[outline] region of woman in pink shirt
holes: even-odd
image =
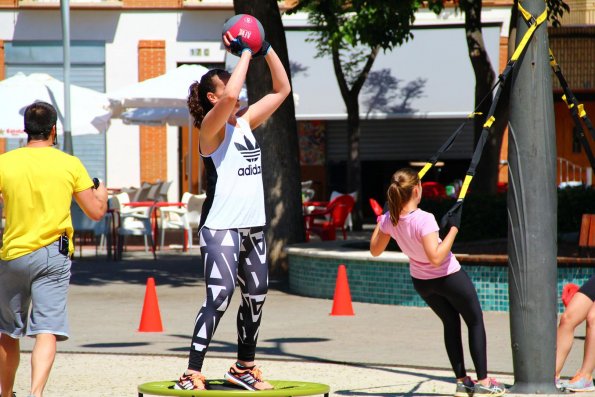
[[[455,397],[466,397],[499,396],[505,393],[505,388],[487,375],[486,335],[481,308],[476,291],[471,281],[451,251],[459,226],[457,221],[450,220],[447,226],[448,232],[442,241],[439,237],[439,227],[433,215],[418,208],[422,195],[421,182],[416,171],[405,167],[394,174],[387,192],[389,211],[380,216],[370,242],[370,251],[373,256],[378,256],[386,249],[391,237],[395,239],[402,251],[410,258],[410,272],[414,287],[418,293],[443,322],[444,328],[444,340],[449,359],[457,380]],[[462,316],[468,328],[470,350],[478,380],[475,384],[466,373],[464,362],[460,316]]]

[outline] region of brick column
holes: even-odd
[[[5,8],[16,8],[18,4],[18,0],[0,0],[0,7]]]
[[[167,181],[167,150],[166,127],[162,126],[154,127],[140,126],[140,174],[141,182],[155,182],[158,180]],[[165,41],[161,40],[140,40],[138,46],[138,69],[139,81],[143,81],[147,79],[159,76],[165,73]]]

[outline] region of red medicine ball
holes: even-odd
[[[253,16],[246,14],[238,14],[227,20],[223,26],[223,36],[228,30],[233,37],[242,36],[242,41],[248,45],[254,53],[258,52],[260,49],[265,36],[264,30],[262,24]]]

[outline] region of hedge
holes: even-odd
[[[461,229],[456,239],[463,241],[506,238],[508,233],[507,208],[507,193],[500,193],[495,195],[482,195],[470,194],[465,199],[463,210]],[[595,189],[578,187],[576,188],[558,189],[558,233],[579,233],[582,213],[595,213]],[[452,198],[424,198],[420,204],[421,208],[434,214],[439,222],[441,218],[457,200]]]

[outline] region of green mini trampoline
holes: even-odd
[[[290,397],[299,396],[322,395],[328,397],[330,389],[328,385],[316,383],[297,381],[287,381],[277,380],[268,382],[273,385],[274,389],[261,391],[249,391],[233,385],[221,379],[222,380],[207,380],[207,390],[196,391],[188,390],[177,390],[173,388],[175,381],[160,381],[144,383],[138,386],[138,396],[143,397],[144,395],[167,396],[194,397],[246,397],[249,395],[254,395],[254,397]]]

